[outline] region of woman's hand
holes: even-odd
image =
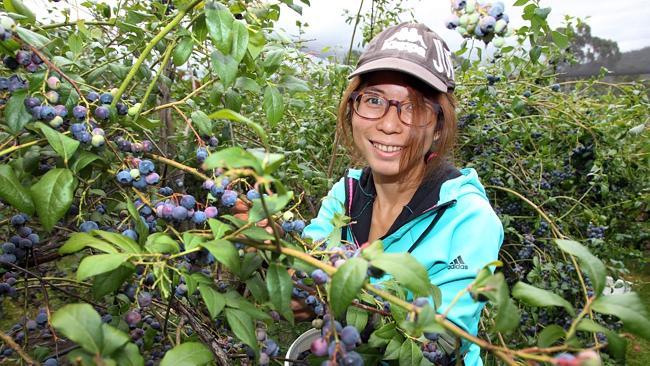
[[[309,306],[304,303],[304,299],[291,299],[291,308],[293,312],[295,321],[304,321],[311,320],[315,318],[315,314],[310,306]]]

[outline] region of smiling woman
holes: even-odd
[[[503,227],[490,205],[483,187],[473,169],[458,169],[454,166],[452,152],[456,134],[456,119],[453,92],[455,84],[449,49],[438,35],[422,24],[404,23],[385,30],[375,37],[361,56],[340,104],[337,128],[349,150],[365,168],[349,170],[324,199],[318,215],[304,230],[304,236],[317,240],[328,239],[333,228],[332,220],[337,213],[351,217],[351,223],[342,230],[342,240],[357,248],[363,248],[366,243],[382,240],[385,253],[410,252],[428,269],[429,280],[442,291],[442,304],[437,310],[466,331],[476,335],[483,303],[474,301],[467,293],[454,301],[454,296],[469,285],[483,266],[496,259],[503,239]],[[425,333],[436,351],[426,351],[422,354],[435,364],[450,364],[461,353],[465,365],[482,365],[478,347],[456,342],[445,334]]]

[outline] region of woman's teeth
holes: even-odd
[[[401,146],[394,146],[384,145],[377,143],[373,142],[373,146],[378,149],[384,152],[393,152],[402,150],[404,148]]]

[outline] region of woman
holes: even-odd
[[[338,129],[346,142],[368,165],[364,170],[349,169],[324,199],[318,215],[304,230],[304,236],[317,240],[327,239],[333,229],[332,219],[336,213],[347,214],[353,221],[343,232],[342,238],[359,246],[378,239],[383,241],[385,252],[410,252],[425,266],[431,281],[442,290],[442,304],[438,311],[443,313],[457,293],[469,285],[483,266],[496,259],[503,239],[502,224],[492,209],[474,168],[457,170],[452,164],[452,150],[456,133],[455,101],[453,95],[455,84],[449,49],[439,36],[422,24],[403,23],[385,30],[374,38],[361,56],[339,107]],[[475,302],[467,293],[450,309],[448,319],[472,334],[476,334],[483,304]],[[465,365],[481,365],[478,346],[463,347]]]

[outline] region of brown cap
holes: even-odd
[[[386,70],[391,70],[403,72],[418,78],[435,89],[445,93],[453,91],[455,87],[453,66],[450,51],[445,42],[434,32],[425,25],[418,23],[402,23],[386,29],[373,38],[359,59],[356,69],[348,78],[373,71]]]

